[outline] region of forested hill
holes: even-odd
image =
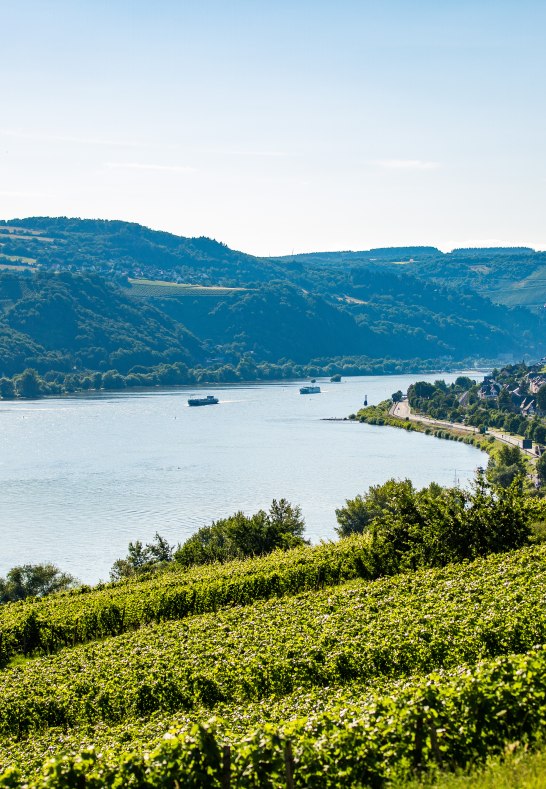
[[[454,293],[403,275],[391,275],[386,272],[355,270],[340,284],[338,294],[328,296],[308,293],[291,284],[274,284],[215,298],[190,295],[166,298],[152,288],[148,299],[199,336],[208,338],[218,345],[229,343],[231,349],[239,352],[252,351],[261,359],[275,360],[283,357],[299,362],[326,356],[363,355],[377,358],[412,359],[435,359],[495,358],[506,354],[520,356],[523,350],[531,355],[541,355],[546,348],[539,318],[524,310],[507,310],[472,293],[458,298]]]
[[[401,247],[352,252],[311,253],[274,259],[277,263],[300,264],[333,268],[350,266],[403,268],[405,272],[425,280],[456,288],[461,292],[472,290],[498,303],[510,306],[525,306],[537,311],[543,310],[546,303],[546,252],[537,252],[528,247],[455,249],[451,252],[444,253],[433,247]]]
[[[327,293],[350,268],[390,268],[465,292],[472,290],[496,302],[512,306],[522,305],[540,311],[546,302],[546,252],[536,252],[528,247],[459,249],[446,254],[431,246],[380,248],[358,251],[318,252],[273,258],[259,258],[234,250],[210,238],[185,238],[127,222],[65,218],[33,217],[0,221],[0,264],[10,265],[19,261],[49,269],[85,270],[103,274],[109,278],[140,277],[178,282],[232,286],[287,280],[304,288]]]
[[[52,370],[68,372],[74,369],[105,370],[113,369],[125,373],[136,365],[151,366],[167,363],[182,362],[190,366],[203,357],[203,345],[182,326],[154,307],[135,303],[117,287],[100,278],[62,272],[58,274],[39,272],[24,277],[6,270],[0,274],[0,374],[11,376],[31,366],[41,372]]]
[[[33,218],[0,223],[0,373],[11,376],[30,366],[43,373],[49,370],[117,370],[125,375],[134,368],[176,363],[210,368],[211,362],[237,367],[246,355],[254,362],[307,364],[313,360],[357,356],[376,359],[457,361],[545,355],[544,314],[496,305],[467,287],[453,289],[439,284],[432,270],[441,253],[431,247],[373,250],[368,259],[361,253],[330,253],[282,259],[261,259],[235,251],[209,238],[188,239],[119,221]],[[537,255],[531,250],[517,250],[523,260]]]
[[[138,224],[119,221],[37,217],[0,222],[0,262],[10,263],[20,257],[30,265],[36,265],[49,270],[62,269],[97,272],[109,277],[147,277],[178,282],[227,285],[270,280],[274,275],[283,276],[283,266],[269,262],[232,250],[225,245],[209,238],[187,238],[149,229]]]

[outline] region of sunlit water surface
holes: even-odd
[[[319,379],[322,394],[301,396],[298,382],[209,387],[200,394],[215,392],[220,405],[190,409],[187,395],[199,391],[194,388],[0,403],[0,576],[16,564],[52,561],[87,583],[107,578],[114,559],[126,554],[129,540],[151,541],[156,531],[173,543],[183,541],[201,526],[239,510],[249,513],[268,506],[273,498],[283,497],[301,506],[310,540],[335,538],[335,508],[372,485],[392,477],[411,478],[418,487],[434,481],[451,486],[456,476],[464,485],[487,457],[473,447],[400,430],[324,419],[349,415],[360,407],[366,394],[371,405],[415,381],[415,376],[350,377],[337,384]],[[421,379],[453,381],[456,375],[417,376]]]

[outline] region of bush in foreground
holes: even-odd
[[[299,506],[293,506],[285,499],[273,500],[268,513],[262,510],[249,517],[240,512],[230,517],[216,521],[211,525],[202,528],[177,549],[174,555],[175,560],[186,566],[211,563],[217,561],[221,562],[253,556],[261,556],[278,549],[288,549],[306,544],[303,535],[305,525]]]
[[[368,532],[371,536],[371,552],[383,574],[421,567],[434,567],[518,548],[529,542],[534,511],[524,495],[521,478],[517,478],[506,488],[492,485],[480,471],[470,491],[457,488],[442,488],[434,483],[418,492],[409,480],[400,481],[390,480],[382,485],[371,487],[366,495],[347,501],[345,507],[336,510],[339,536]]]

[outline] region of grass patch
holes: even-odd
[[[418,781],[391,784],[392,789],[457,789],[544,789],[546,785],[546,749],[543,748],[535,752],[531,752],[524,748],[518,748],[516,743],[507,747],[506,754],[501,758],[496,758],[492,760],[482,769],[450,774],[441,774]]]

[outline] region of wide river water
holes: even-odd
[[[299,395],[300,382],[233,385],[202,389],[202,394],[213,392],[220,398],[219,406],[188,408],[187,399],[197,388],[83,396],[35,401],[0,402],[0,576],[16,564],[51,561],[85,582],[107,580],[113,561],[126,554],[129,540],[151,541],[156,531],[173,543],[181,542],[203,525],[241,509],[248,514],[269,506],[272,499],[284,497],[302,507],[308,537],[314,542],[335,537],[335,509],[368,487],[391,478],[411,478],[418,487],[434,481],[451,486],[456,476],[465,485],[478,466],[486,464],[487,457],[474,447],[392,428],[323,420],[330,417],[344,417],[361,407],[365,394],[372,405],[399,389],[405,391],[416,376],[348,377],[338,384],[320,380],[321,395]],[[418,375],[417,379],[453,381],[455,374]]]

